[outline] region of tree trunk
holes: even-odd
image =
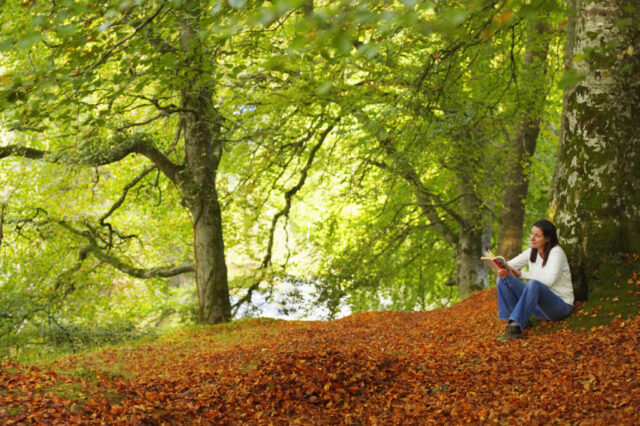
[[[622,252],[630,252],[638,248],[637,233],[640,227],[640,115],[640,51],[636,43],[640,34],[639,11],[635,0],[610,0],[597,2],[577,0],[576,5],[574,38],[569,37],[567,57],[575,58],[572,63],[576,71],[585,78],[574,87],[566,89],[566,101],[563,113],[563,130],[558,162],[554,177],[554,189],[550,212],[556,223],[561,241],[570,260],[576,300],[586,300],[588,287],[601,261]]]
[[[461,231],[458,244],[455,249],[456,261],[456,270],[455,279],[461,298],[466,298],[471,292],[488,287],[488,268],[480,259],[483,250],[487,248],[483,246],[482,230],[478,229],[474,229]]]
[[[529,171],[528,167],[535,152],[537,139],[540,128],[540,120],[546,95],[545,85],[547,56],[549,45],[548,28],[546,24],[546,17],[542,17],[529,24],[527,44],[523,57],[519,83],[520,90],[519,101],[520,120],[515,129],[506,164],[508,165],[504,180],[502,198],[503,209],[500,214],[499,242],[498,253],[508,259],[515,257],[522,249],[523,228],[525,213],[525,202],[528,193],[529,181],[528,177]]]
[[[474,189],[477,183],[470,168],[464,166],[465,158],[472,158],[470,147],[476,145],[473,141],[473,136],[469,135],[467,139],[463,139],[463,144],[460,151],[461,155],[457,169],[457,174],[460,181],[460,191],[462,195],[460,199],[460,232],[454,249],[456,257],[456,268],[455,279],[461,298],[465,298],[472,292],[488,287],[488,268],[481,260],[482,253],[488,248],[488,239],[484,228],[488,223],[484,220],[485,214],[481,201]]]
[[[182,48],[191,56],[193,68],[189,70],[193,75],[181,91],[181,98],[183,109],[188,112],[183,113],[182,118],[185,124],[185,147],[186,167],[183,191],[192,216],[194,236],[194,248],[196,280],[199,308],[199,322],[212,324],[231,320],[231,310],[223,240],[221,211],[216,188],[216,173],[222,154],[221,119],[214,105],[211,78],[202,71],[203,58],[200,44],[193,29],[197,20],[197,16],[188,16],[181,24],[180,31]]]
[[[229,321],[231,317],[231,313],[223,239],[221,213],[216,194],[214,179],[210,179],[208,186],[211,190],[198,196],[192,209],[194,237],[195,270],[199,307],[199,322],[212,324]]]

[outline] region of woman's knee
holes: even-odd
[[[517,288],[516,282],[520,281],[516,279],[512,276],[508,275],[504,278],[497,277],[497,285],[500,286],[507,288]],[[521,287],[523,283],[520,282]]]
[[[500,288],[508,287],[508,280],[505,278],[503,278],[497,277],[496,282],[497,287],[502,287]]]
[[[527,284],[527,286],[530,290],[534,291],[538,291],[543,287],[545,287],[545,284],[539,281],[535,280],[529,280]]]

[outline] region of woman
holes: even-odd
[[[549,220],[539,220],[533,224],[530,241],[531,247],[513,259],[508,262],[513,273],[502,270],[498,273],[497,287],[499,319],[510,321],[500,339],[506,341],[523,337],[522,331],[529,325],[529,317],[533,315],[543,320],[555,321],[567,317],[572,311],[574,299],[570,270],[565,253],[559,245],[555,226]],[[528,272],[519,270],[528,265]],[[518,278],[528,279],[526,284]]]

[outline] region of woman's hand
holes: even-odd
[[[510,272],[505,269],[500,269],[497,274],[499,278],[500,278],[504,279],[509,273]],[[511,268],[511,271],[513,275],[519,278],[520,278],[522,272],[514,268]]]

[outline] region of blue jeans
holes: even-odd
[[[565,302],[551,291],[545,284],[535,280],[529,280],[526,284],[512,275],[507,275],[504,279],[498,278],[497,283],[498,307],[498,315],[500,320],[512,320],[517,322],[523,330],[529,325],[529,319],[532,315],[543,320],[554,321],[562,319],[568,316],[571,312],[573,307]]]

